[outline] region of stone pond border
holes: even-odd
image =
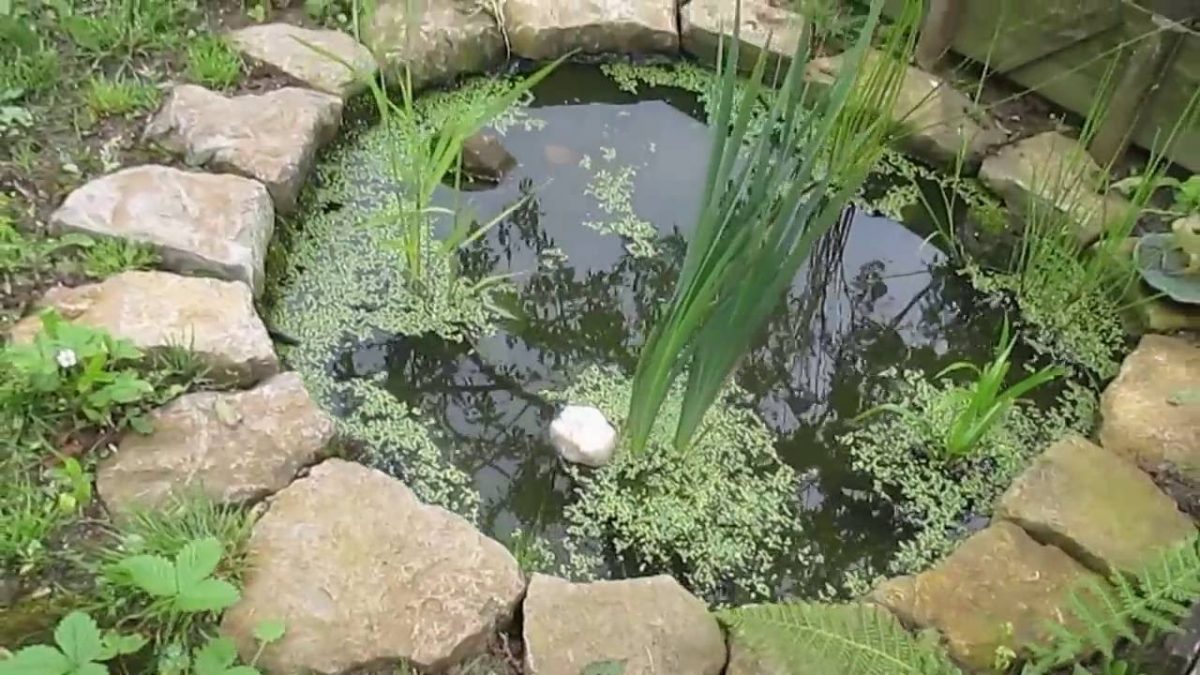
[[[52,227],[150,244],[162,255],[164,272],[130,272],[76,289],[53,289],[39,303],[151,350],[188,344],[234,392],[189,394],[157,411],[153,435],[126,439],[98,471],[99,494],[114,515],[190,485],[231,504],[267,499],[269,507],[253,528],[244,598],[222,622],[248,658],[255,651],[252,629],[261,618],[284,619],[288,632],[260,660],[272,672],[339,672],[355,666],[401,658],[435,671],[484,653],[492,635],[523,614],[528,675],[574,675],[594,660],[629,660],[626,674],[689,675],[769,675],[777,671],[723,633],[704,605],[669,576],[579,585],[539,574],[526,581],[509,551],[451,512],[419,502],[401,482],[377,471],[330,456],[334,422],[310,400],[298,376],[284,372],[255,306],[276,214],[290,212],[319,152],[339,131],[344,101],[363,86],[309,43],[372,75],[408,63],[421,86],[498,68],[512,55],[546,60],[568,52],[689,54],[709,62],[733,12],[721,0],[695,0],[680,9],[673,0],[556,1],[552,12],[534,0],[507,0],[502,25],[477,6],[443,0],[422,17],[418,39],[404,42],[403,0],[382,0],[362,45],[344,33],[271,23],[234,31],[230,40],[245,56],[277,68],[304,85],[231,98],[193,85],[177,85],[145,134],[207,173],[151,165],[124,169],[93,180],[73,192],[51,218]],[[1200,411],[1172,403],[1173,388],[1200,382],[1200,346],[1181,338],[1147,335],[1104,394],[1102,446],[1068,438],[1045,451],[1004,495],[993,523],[927,572],[886,581],[869,596],[911,628],[937,628],[957,661],[986,671],[1000,645],[1019,650],[1043,638],[1040,621],[1057,616],[1073,581],[1135,566],[1152,549],[1193,535],[1195,527],[1144,473],[1172,466],[1187,475],[1200,475]],[[1007,144],[994,121],[941,78],[909,67],[898,111],[910,130],[900,149],[944,168],[965,148],[965,167],[1016,209],[1034,190],[1034,168],[1074,140],[1051,133]],[[764,48],[781,61],[810,30],[804,18],[762,0],[744,0],[743,36],[750,59]],[[1087,183],[1071,198],[1093,204],[1098,223],[1119,204]],[[809,63],[805,76],[818,83],[837,73],[837,56]],[[13,327],[13,340],[28,340],[38,329],[32,315]],[[1012,634],[998,635],[995,624],[1008,622]],[[1129,538],[1130,527],[1155,524]],[[1080,228],[1085,242],[1097,223]]]

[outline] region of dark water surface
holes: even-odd
[[[695,97],[676,89],[647,89],[636,97],[622,92],[595,67],[567,66],[538,87],[531,115],[545,122],[539,130],[508,129],[502,141],[520,164],[499,186],[441,195],[448,205],[462,199],[487,220],[531,190],[535,199],[499,225],[461,258],[470,276],[516,272],[509,308],[517,318],[498,333],[472,346],[401,336],[336,354],[335,369],[342,378],[387,372],[386,388],[439,424],[443,442],[464,460],[482,498],[481,527],[502,540],[518,527],[556,541],[563,536],[562,512],[571,492],[544,433],[555,411],[541,397],[543,390],[562,387],[591,363],[617,364],[631,373],[647,319],[669,298],[696,214],[710,139]],[[883,564],[904,532],[885,502],[872,494],[869,482],[849,469],[850,459],[834,439],[861,409],[863,393],[880,384],[883,370],[894,367],[934,371],[956,360],[986,360],[994,342],[996,320],[972,304],[971,289],[942,265],[946,256],[926,240],[930,226],[915,216],[909,225],[855,211],[823,239],[736,376],[740,385],[753,394],[753,405],[777,438],[777,453],[804,476],[798,488],[805,528],[822,560],[793,581],[799,592],[814,592],[860,563]],[[613,220],[585,190],[599,169],[614,170],[634,166],[633,213],[657,228],[656,256],[632,257],[620,237],[584,227],[586,221]],[[558,249],[566,259],[553,270],[538,265]]]

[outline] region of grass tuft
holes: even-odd
[[[192,81],[211,88],[230,89],[240,81],[243,70],[243,62],[240,56],[229,44],[226,40],[218,36],[204,35],[194,40],[187,48],[187,75]]]

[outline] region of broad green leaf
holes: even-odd
[[[254,667],[243,665],[238,665],[225,670],[223,675],[262,675],[260,671]]]
[[[87,662],[77,666],[73,670],[69,671],[69,675],[109,675],[108,668],[100,663],[91,662]]]
[[[264,644],[272,643],[281,639],[285,633],[285,625],[283,621],[278,619],[260,621],[256,626],[254,630],[254,635],[255,639]]]
[[[94,660],[101,655],[102,647],[100,632],[95,622],[87,613],[76,611],[69,614],[60,621],[54,632],[55,641],[62,652],[74,665],[80,665]]]
[[[171,597],[176,595],[178,591],[174,566],[166,559],[159,556],[145,555],[140,555],[124,559],[118,563],[117,567],[129,575],[131,581],[150,595],[157,597]]]
[[[56,649],[47,645],[36,645],[19,650],[9,659],[0,662],[0,675],[65,675],[70,671],[72,664],[69,659]]]
[[[223,552],[221,543],[215,537],[208,537],[190,542],[182,548],[176,557],[175,564],[176,584],[181,593],[212,575],[221,559]]]
[[[222,637],[211,640],[195,653],[193,661],[194,675],[225,675],[227,669],[233,664],[237,657],[236,647],[232,640],[228,638]]]
[[[143,648],[148,641],[141,635],[136,633],[124,635],[112,630],[105,632],[102,641],[103,647],[102,654],[97,660],[107,660],[118,656],[136,653]]]
[[[186,612],[217,612],[225,609],[236,603],[240,598],[240,593],[233,585],[222,580],[208,578],[187,588],[181,590],[174,603],[176,609]]]

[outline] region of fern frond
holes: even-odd
[[[801,673],[822,672],[862,675],[962,675],[940,649],[913,638],[885,609],[869,605],[830,605],[806,603],[780,604],[748,606],[722,612],[719,617],[752,648],[773,657],[787,672]]]
[[[1084,654],[1096,651],[1111,659],[1115,648],[1121,641],[1141,643],[1136,629],[1143,626],[1151,635],[1175,631],[1179,622],[1190,614],[1191,606],[1200,596],[1200,536],[1194,536],[1183,543],[1163,550],[1136,572],[1129,575],[1113,574],[1107,587],[1091,577],[1073,591],[1066,608],[1079,625],[1074,629],[1060,624],[1048,624],[1049,646],[1034,646],[1032,661],[1024,672],[1039,675],[1069,663]]]

